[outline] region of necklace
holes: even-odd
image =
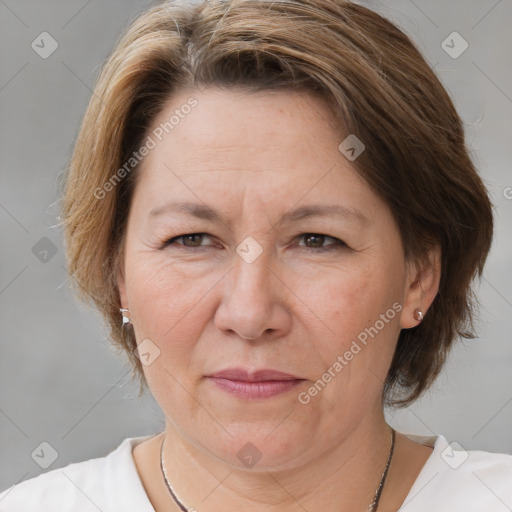
[[[391,445],[388,457],[379,485],[376,490],[372,501],[367,508],[368,512],[376,512],[380,498],[385,482],[391,461],[393,455],[395,442],[395,431],[392,427],[391,432]],[[187,508],[177,496],[174,491],[168,479],[164,461],[164,449],[165,433],[162,441],[160,455],[160,466],[167,488],[175,502],[183,512],[195,511],[197,509],[191,508]]]

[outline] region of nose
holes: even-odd
[[[282,280],[270,266],[270,259],[262,253],[256,260],[249,263],[245,261],[237,255],[232,269],[225,278],[221,302],[215,314],[215,324],[217,328],[227,333],[235,333],[243,339],[252,340],[266,340],[271,335],[275,337],[283,335],[291,328],[291,314],[287,307],[286,293],[290,293]]]

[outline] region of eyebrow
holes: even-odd
[[[363,224],[367,224],[369,220],[363,213],[355,209],[335,204],[318,204],[316,205],[305,205],[286,212],[274,227],[285,224],[312,217],[320,217],[335,216],[344,218],[348,220],[354,220]],[[199,204],[191,202],[170,202],[162,206],[154,208],[150,211],[149,216],[151,218],[157,217],[167,213],[177,213],[192,216],[201,219],[211,221],[218,221],[222,220],[220,213],[213,209],[203,204]]]

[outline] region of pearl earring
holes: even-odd
[[[423,314],[420,310],[416,309],[414,312],[414,318],[419,322],[421,322],[423,320],[424,316]]]
[[[119,312],[120,311],[122,315],[122,326],[129,323],[131,324],[131,320],[130,319],[125,313],[129,313],[129,311],[128,309],[120,308]]]

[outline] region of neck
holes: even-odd
[[[378,415],[363,421],[349,432],[343,440],[306,463],[292,468],[255,470],[240,469],[224,463],[201,448],[190,443],[169,424],[167,425],[164,453],[167,476],[177,496],[187,509],[196,509],[202,512],[212,512],[221,510],[225,512],[244,510],[248,512],[284,512],[301,509],[312,510],[320,508],[326,512],[348,512],[365,510],[372,501],[388,458],[391,440],[391,432],[382,412]]]

